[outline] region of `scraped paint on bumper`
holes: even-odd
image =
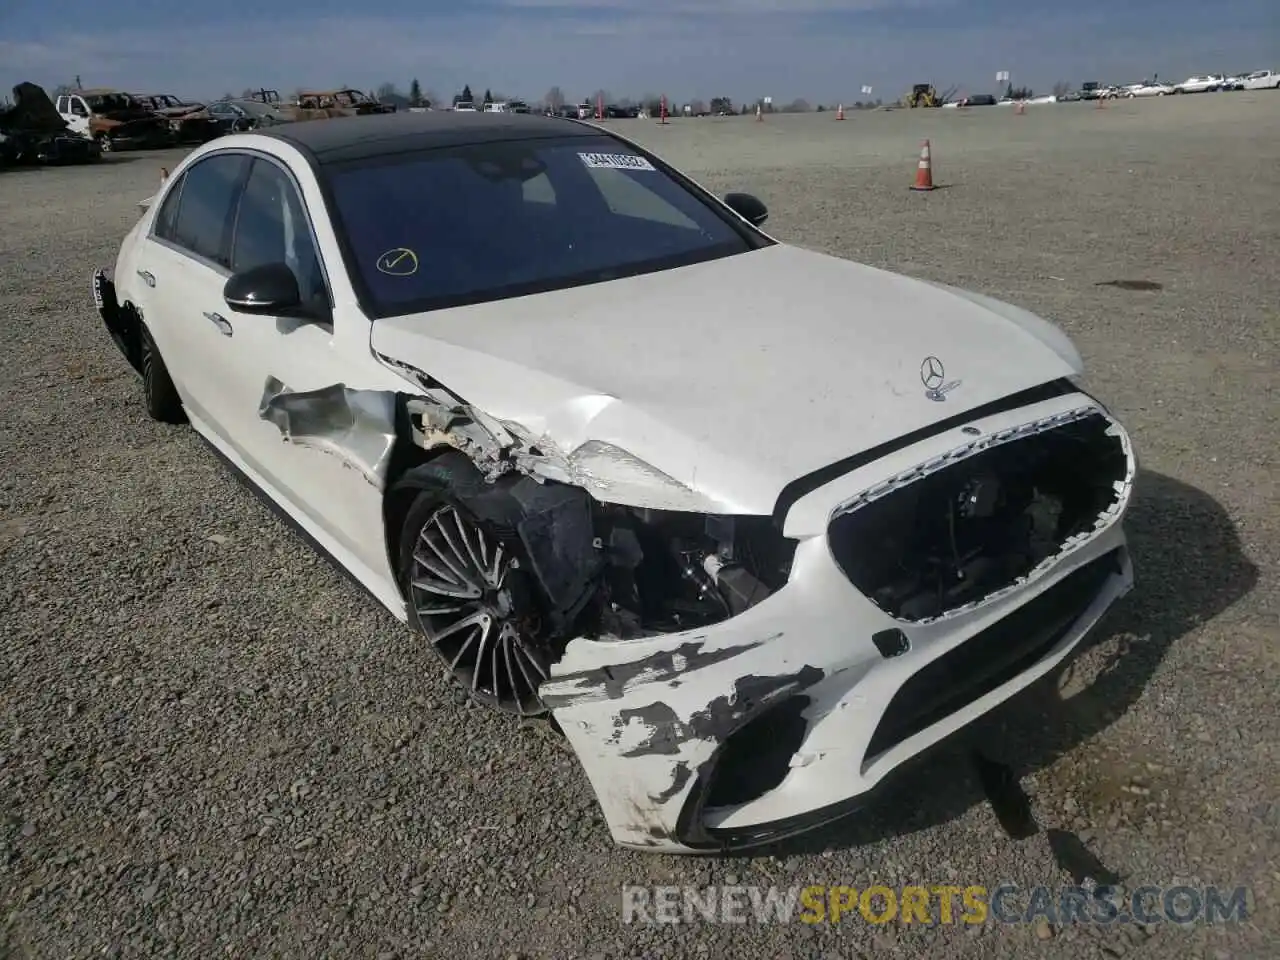
[[[714,851],[759,845],[812,829],[856,810],[891,772],[1045,675],[1066,658],[1114,601],[1132,589],[1133,575],[1122,524],[1136,469],[1128,439],[1116,425],[1129,465],[1117,503],[1091,532],[1015,586],[947,615],[916,624],[895,620],[852,586],[835,561],[824,534],[801,540],[787,587],[737,617],[707,628],[632,641],[574,641],[540,692],[577,752],[595,789],[615,841],[624,846],[671,852]],[[886,458],[878,482],[935,454],[936,437]],[[1005,428],[1043,418],[1041,406],[1000,415]],[[1079,394],[1051,402],[1055,408],[1092,403]]]

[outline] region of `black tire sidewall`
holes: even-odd
[[[163,359],[148,329],[140,324],[142,370],[145,402],[148,415],[153,419],[163,423],[176,424],[183,423],[186,419],[181,400],[164,363]]]

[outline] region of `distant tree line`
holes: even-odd
[[[754,114],[758,110],[764,114],[822,112],[836,109],[834,104],[811,105],[805,98],[797,98],[782,106],[759,98],[736,105],[729,97],[712,97],[709,102],[696,99],[677,103],[666,97],[666,109],[670,115],[681,115],[686,105],[694,115]],[[660,94],[648,93],[636,98],[623,96],[616,98],[604,89],[599,89],[580,100],[573,100],[558,86],[551,86],[540,102],[530,103],[531,109],[557,111],[574,104],[584,104],[593,109],[599,104],[624,108],[637,107],[656,117],[661,111],[664,97]],[[433,90],[425,90],[417,78],[412,78],[406,95],[393,82],[385,82],[377,87],[376,96],[380,101],[401,107],[432,107],[442,102]],[[487,89],[478,100],[468,84],[447,100],[453,106],[463,102],[471,102],[481,106],[510,99],[507,95]],[[1031,99],[1035,92],[1029,87],[1016,87],[1009,82],[1003,95],[1014,100]],[[883,106],[883,101],[878,98],[873,100],[855,100],[841,104],[847,110],[875,109]],[[1053,94],[1060,97],[1074,88],[1065,81],[1059,81],[1053,85]]]

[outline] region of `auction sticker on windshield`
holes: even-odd
[[[633,155],[595,153],[581,153],[579,155],[583,162],[588,168],[603,169],[615,169],[649,171],[657,170],[645,157]]]

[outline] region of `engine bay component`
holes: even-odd
[[[1095,408],[1070,420],[991,446],[974,455],[931,472],[921,471],[884,495],[834,516],[827,531],[835,560],[853,584],[888,614],[903,621],[923,622],[975,604],[1021,580],[1103,526],[1128,497],[1130,460],[1122,437],[1109,418]]]
[[[687,630],[725,620],[761,602],[786,583],[797,542],[782,539],[767,517],[727,517],[598,504],[596,519],[597,541],[606,561],[596,624],[586,635],[604,635],[622,639]]]

